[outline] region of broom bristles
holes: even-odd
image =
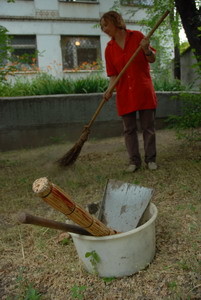
[[[79,155],[81,151],[84,144],[88,138],[89,132],[90,132],[88,127],[85,127],[85,128],[82,133],[79,139],[71,149],[56,162],[62,167],[66,167],[71,165],[75,162]]]

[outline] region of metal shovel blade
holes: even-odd
[[[107,182],[99,212],[99,219],[107,226],[116,230],[120,232],[125,232],[136,228],[153,195],[154,191],[153,189],[140,186],[111,179]]]

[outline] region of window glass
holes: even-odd
[[[100,41],[99,37],[89,36],[91,37],[77,36],[63,36],[61,39],[62,50],[63,68],[65,70],[70,70],[77,69],[84,70],[97,69],[99,68],[100,56]]]
[[[36,36],[34,35],[15,35],[11,37],[11,45],[13,49],[12,53],[11,54],[12,61],[14,61],[17,68],[18,69],[24,69],[24,71],[27,67],[27,70],[32,69],[37,65],[37,53],[36,40]]]
[[[121,4],[124,5],[143,5],[150,6],[154,4],[154,0],[121,0]]]
[[[58,0],[61,2],[100,2],[97,0]]]

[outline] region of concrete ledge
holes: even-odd
[[[61,142],[74,141],[79,138],[84,125],[88,124],[102,99],[102,94],[78,94],[76,95],[60,95],[40,96],[18,97],[7,98],[7,97],[0,98],[0,150],[3,151],[41,146]],[[122,135],[122,125],[121,118],[116,115],[115,95],[113,98],[104,105],[92,126],[90,137],[97,138],[109,137]],[[179,96],[180,92],[157,92],[158,106],[156,116],[156,127],[160,128],[164,126],[163,120],[168,116],[180,114],[181,110],[181,101],[177,99],[171,99],[175,96]]]

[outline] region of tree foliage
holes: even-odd
[[[162,56],[166,55],[162,48],[163,46],[158,42],[163,40],[163,44],[168,45],[170,40],[172,40],[174,45],[174,72],[175,78],[180,78],[180,45],[179,32],[182,26],[183,26],[185,32],[189,43],[194,52],[198,62],[198,66],[201,70],[201,4],[201,0],[154,0],[154,5],[147,8],[146,10],[147,16],[146,20],[141,21],[143,24],[147,25],[148,29],[152,27],[163,13],[168,9],[170,10],[169,18],[163,22],[157,31],[154,35],[155,40],[158,41],[157,49],[159,49],[159,53],[158,57]]]
[[[135,19],[135,15],[138,11],[138,10],[143,8],[146,13],[146,17],[138,22],[142,27],[141,31],[145,34],[149,32],[160,18],[167,10],[167,9],[171,11],[171,19],[170,15],[165,19],[154,33],[154,34],[151,38],[151,42],[152,46],[157,49],[157,58],[156,62],[152,65],[153,76],[157,76],[156,75],[162,79],[167,79],[172,77],[172,71],[169,67],[173,56],[173,43],[178,46],[179,42],[178,37],[179,28],[178,30],[178,18],[175,18],[174,13],[174,0],[155,0],[154,5],[148,6],[138,7],[134,6],[129,8],[128,14],[130,18]],[[178,36],[174,38],[172,37],[177,35]],[[178,78],[180,76],[175,76]]]
[[[10,45],[10,38],[7,34],[8,30],[4,27],[0,25],[0,82],[5,81],[7,75],[15,70],[15,67],[11,65],[6,65],[7,61],[10,60],[10,54],[12,51],[13,50],[11,46]]]
[[[192,49],[193,49],[200,68],[201,68],[201,30],[201,1],[193,0],[175,0],[175,2],[176,8],[181,18],[182,24],[186,34],[187,38]]]

